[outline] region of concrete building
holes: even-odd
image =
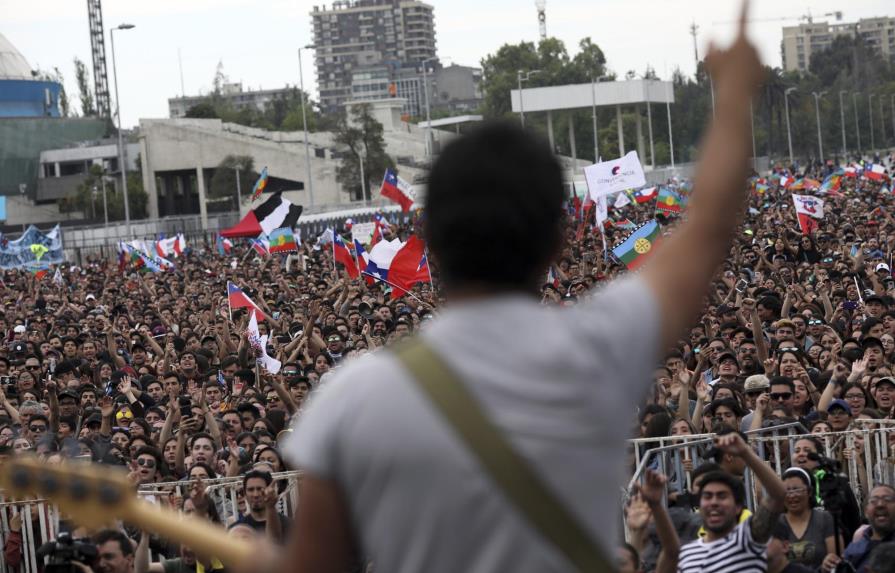
[[[828,48],[836,37],[861,35],[868,44],[878,50],[884,59],[895,63],[895,17],[878,17],[861,19],[852,23],[809,22],[794,26],[783,27],[781,48],[784,71],[795,71],[804,72],[809,70],[812,55]]]
[[[315,51],[315,62],[321,107],[328,112],[336,110],[347,101],[355,99],[381,99],[398,96],[398,81],[420,73],[423,61],[436,56],[433,6],[416,0],[338,0],[329,7],[315,5],[311,13]],[[414,99],[406,98],[411,105]]]
[[[477,110],[483,100],[483,95],[481,87],[482,79],[482,70],[478,68],[453,64],[452,65],[439,68],[434,74],[434,83],[432,88],[430,105],[434,108],[445,109],[453,113]]]
[[[98,165],[106,173],[109,187],[114,189],[120,182],[120,174],[117,139],[109,139],[90,142],[82,142],[73,146],[57,149],[45,150],[40,153],[39,175],[34,200],[40,204],[56,201],[73,193],[87,179],[91,166]],[[127,143],[126,155],[127,171],[135,171],[140,150],[139,143]]]
[[[292,202],[303,205],[309,213],[358,206],[336,181],[336,170],[345,151],[336,144],[332,132],[309,133],[311,185],[309,185],[303,132],[274,132],[227,123],[217,119],[141,119],[140,124],[140,154],[144,188],[149,197],[149,218],[196,214],[208,218],[208,190],[216,169],[228,155],[244,155],[253,157],[256,170],[267,165],[270,177],[265,193],[280,191]],[[425,131],[402,121],[400,111],[404,102],[397,100],[375,100],[367,102],[372,106],[373,115],[383,124],[386,150],[396,161],[402,177],[409,181],[421,180],[426,160]],[[367,177],[373,199],[377,198],[378,182],[383,175],[370,173]],[[313,190],[315,209],[310,209],[310,186]],[[246,198],[252,189],[241,189],[242,197]],[[243,211],[252,207],[244,201],[240,206]],[[444,133],[440,138],[449,139],[453,134]]]
[[[221,100],[230,105],[237,110],[252,108],[263,111],[277,99],[285,99],[298,96],[297,87],[289,87],[266,90],[244,90],[241,82],[224,84],[221,92],[218,96]],[[201,96],[183,96],[168,99],[169,118],[184,118],[188,110],[194,106],[208,101],[212,94]]]

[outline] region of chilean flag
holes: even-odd
[[[657,197],[658,193],[658,187],[654,187],[646,188],[634,192],[634,197],[635,201],[639,204],[647,203]]]
[[[180,256],[186,249],[186,243],[184,235],[179,232],[173,244],[173,250],[176,256]]]
[[[390,265],[388,276],[390,282],[393,287],[392,294],[392,300],[399,298],[409,291],[417,282],[430,282],[430,278],[426,255],[424,242],[413,234],[404,245],[396,254]]]
[[[375,283],[374,279],[365,273],[369,273],[368,268],[370,264],[370,257],[359,240],[355,239],[354,242],[356,262],[360,273],[364,275],[364,281],[371,285]]]
[[[397,176],[395,172],[390,168],[386,169],[380,192],[381,196],[385,197],[401,205],[402,212],[408,212],[413,204],[415,199],[415,191],[411,185]]]
[[[237,286],[228,280],[227,285],[228,304],[231,310],[235,308],[250,308],[255,313],[265,318],[263,311]]]
[[[342,238],[339,234],[334,234],[333,241],[333,253],[334,263],[342,263],[351,278],[357,278],[360,273],[356,262],[350,251]]]
[[[866,178],[876,181],[882,181],[885,177],[885,169],[883,165],[877,164],[872,164],[869,168],[865,169],[864,174]]]

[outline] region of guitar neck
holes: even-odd
[[[242,540],[229,537],[226,529],[194,516],[186,515],[174,510],[161,507],[136,498],[122,507],[121,518],[125,521],[174,541],[182,543],[201,555],[216,557],[224,563],[237,569],[245,569],[253,560],[255,549],[251,544]]]

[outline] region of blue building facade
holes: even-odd
[[[61,85],[55,82],[33,80],[11,79],[1,79],[0,84],[0,118],[49,117],[57,118],[61,116],[60,107],[60,101]]]

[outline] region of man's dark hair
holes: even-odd
[[[266,485],[270,485],[273,481],[271,474],[267,472],[256,470],[250,470],[244,474],[243,479],[243,487],[245,487],[249,479],[255,478],[259,478],[264,480]]]
[[[730,488],[733,494],[735,503],[742,506],[745,505],[745,488],[742,481],[728,472],[722,471],[713,471],[705,474],[699,486],[698,495],[701,497],[703,491],[706,486],[712,483],[721,483]]]
[[[486,122],[450,143],[442,152],[430,172],[427,188],[425,238],[439,266],[442,279],[448,287],[472,284],[485,285],[492,290],[526,290],[541,283],[542,271],[561,246],[564,191],[562,169],[549,145],[539,137],[511,122]]]
[[[791,378],[784,376],[774,376],[769,381],[769,388],[775,385],[784,385],[789,388],[790,392],[795,393],[795,386],[793,381]]]
[[[250,412],[256,420],[261,417],[260,412],[257,407],[250,403],[243,403],[238,405],[237,411],[240,415],[244,412]]]
[[[756,306],[760,305],[765,308],[772,311],[775,317],[779,318],[782,310],[782,301],[777,296],[771,295],[767,295],[759,299]]]
[[[164,459],[162,453],[158,448],[149,445],[145,445],[138,448],[135,452],[133,459],[137,459],[141,455],[151,455],[155,460],[156,464],[156,468],[161,474],[164,463]]]
[[[694,483],[696,482],[698,478],[704,475],[709,473],[723,471],[720,465],[714,462],[705,462],[700,465],[694,469],[691,478]]]
[[[873,549],[867,562],[867,566],[866,570],[870,573],[882,573],[892,571],[895,560],[895,542],[886,542],[880,544]]]
[[[122,553],[125,557],[134,554],[134,548],[132,542],[125,534],[120,531],[111,529],[104,529],[94,535],[93,540],[96,545],[101,545],[111,541],[116,541],[119,545]]]

